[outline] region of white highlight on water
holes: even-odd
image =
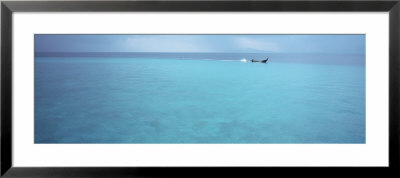
[[[243,62],[247,62],[247,59],[244,58],[239,61]]]

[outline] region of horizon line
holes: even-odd
[[[229,53],[233,54],[238,53],[263,53],[282,54],[366,54],[365,52],[363,53],[343,53],[325,52],[113,52],[109,51],[105,52],[83,51],[36,51],[33,53]]]

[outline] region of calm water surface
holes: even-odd
[[[225,59],[215,60],[208,58],[189,59],[158,57],[152,58],[137,57],[35,57],[35,143],[365,143],[365,63],[348,65],[332,64],[278,62],[273,58],[266,64],[245,62],[239,59],[229,60]]]

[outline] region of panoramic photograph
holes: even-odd
[[[249,144],[366,144],[366,55],[365,34],[172,34],[34,34],[34,144]]]

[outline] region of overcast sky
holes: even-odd
[[[324,53],[347,54],[365,54],[365,35],[35,35],[35,51],[38,52],[265,52],[288,53]]]

